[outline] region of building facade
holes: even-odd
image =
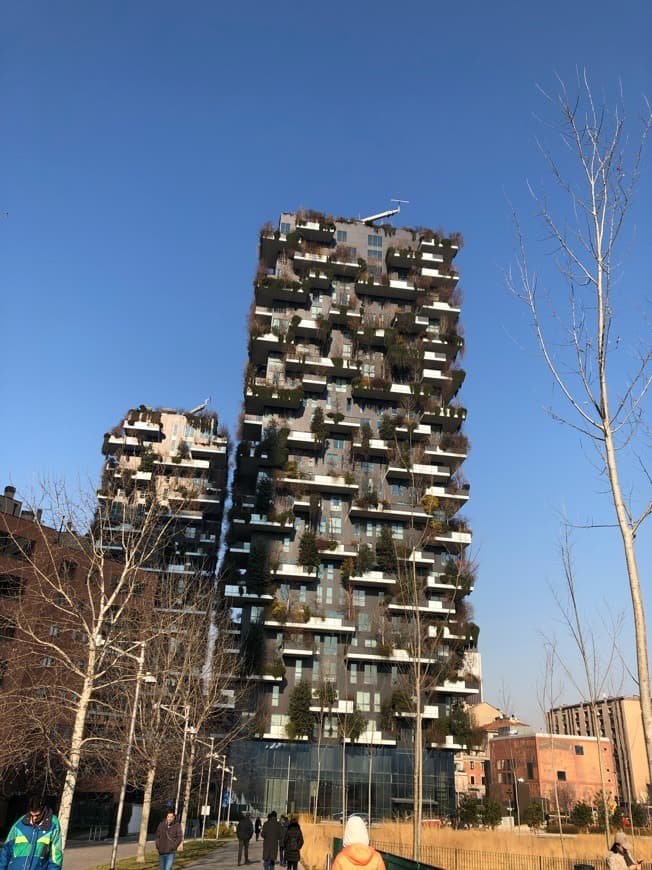
[[[342,737],[346,745],[348,809],[367,807],[367,776],[393,783],[383,796],[383,814],[398,813],[411,802],[411,764],[416,717],[423,726],[427,751],[424,775],[424,808],[442,813],[454,803],[452,710],[478,689],[476,645],[478,628],[470,621],[465,601],[474,584],[473,567],[466,556],[472,534],[461,512],[470,495],[462,470],[469,443],[461,429],[467,414],[456,397],[465,375],[458,362],[463,349],[457,272],[452,263],[461,241],[426,229],[413,230],[307,212],[282,214],[278,226],[263,227],[249,323],[249,350],[223,577],[224,596],[240,613],[242,649],[252,687],[250,717],[259,742],[245,748],[261,757],[250,783],[260,805],[271,809],[285,791],[289,810],[306,811],[318,800],[320,814],[342,810]],[[303,769],[293,806],[289,798],[295,764]],[[283,756],[282,774],[264,761]],[[265,782],[278,781],[278,795],[265,793]]]
[[[639,697],[634,696],[603,698],[596,702],[597,726],[600,736],[610,739],[613,747],[618,799],[622,804],[629,804],[634,801],[646,803],[649,799],[648,769]],[[596,736],[590,703],[583,702],[575,705],[567,705],[549,710],[546,714],[548,729],[555,734]]]
[[[558,802],[560,812],[567,815],[579,801],[593,805],[601,789],[600,762],[604,773],[606,794],[614,797],[616,781],[611,741],[603,738],[536,733],[520,733],[494,737],[489,741],[491,796],[502,803],[518,821],[531,800],[540,801],[546,813],[556,813]]]
[[[160,539],[151,543],[151,571],[178,574],[180,594],[203,576],[212,584],[216,568],[227,487],[229,440],[225,431],[218,429],[217,414],[205,412],[204,406],[189,412],[140,406],[127,412],[122,422],[105,435],[102,451],[106,458],[102,472],[102,486],[98,493],[102,526],[100,531],[105,549],[120,554],[125,526],[133,524],[132,510],[136,511],[136,521],[155,508],[166,528]]]

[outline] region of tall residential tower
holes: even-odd
[[[241,786],[256,806],[305,812],[317,802],[320,815],[342,810],[342,736],[346,743],[347,809],[365,810],[371,793],[374,814],[387,815],[410,809],[412,750],[418,717],[425,745],[424,808],[440,813],[451,809],[454,796],[452,753],[460,744],[461,703],[478,690],[475,651],[478,629],[471,621],[466,599],[474,583],[473,567],[466,555],[472,536],[461,512],[470,495],[462,470],[469,444],[461,429],[467,413],[456,398],[465,376],[457,361],[463,351],[457,271],[452,264],[462,239],[426,229],[402,229],[368,220],[335,219],[316,212],[282,213],[278,227],[263,227],[249,323],[249,351],[223,582],[227,601],[241,612],[242,651],[251,676],[251,740],[233,750],[255,760]]]

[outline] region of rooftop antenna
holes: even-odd
[[[205,400],[205,401],[188,412],[189,415],[193,415],[197,414],[205,409],[210,401],[210,397]]]
[[[374,221],[384,218],[390,217],[396,214],[400,213],[402,203],[403,204],[409,204],[409,201],[405,200],[390,198],[390,202],[397,203],[397,207],[392,209],[369,216],[361,218],[361,222],[368,225],[373,224]]]

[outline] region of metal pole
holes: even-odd
[[[178,816],[184,764],[186,743],[188,729],[190,708],[187,704],[184,709],[184,726],[182,748],[181,758],[179,770],[177,789],[174,810],[176,816]]]
[[[228,828],[230,824],[230,812],[233,792],[234,772],[234,767],[231,767],[228,772],[230,773],[230,780],[229,799],[227,811],[227,818],[226,823]]]
[[[210,736],[210,740],[211,744],[210,751],[208,773],[204,806],[208,806],[210,785],[212,768],[212,763],[214,748],[214,737]],[[203,841],[205,834],[206,821],[207,817],[206,814],[202,812],[202,823],[201,838]]]
[[[219,828],[221,816],[221,810],[222,798],[224,782],[224,777],[226,761],[226,756],[221,756],[219,757],[224,760],[221,763],[222,767],[222,771],[219,797],[217,817],[216,828],[216,840],[219,835]]]
[[[373,748],[370,743],[369,748],[369,754],[368,777],[368,828],[371,829],[371,812],[372,790],[372,770]]]
[[[116,819],[110,862],[110,870],[115,870],[121,823],[125,800],[131,752],[135,733],[139,696],[144,667],[145,653],[145,641],[140,641],[140,653],[138,659],[138,667],[132,714],[131,717],[125,759],[123,769],[122,780]]]
[[[514,788],[515,800],[516,812],[517,820],[518,832],[520,835],[520,810],[518,792],[518,783],[515,771],[513,771],[514,781]]]

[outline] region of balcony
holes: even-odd
[[[252,362],[257,365],[261,365],[265,363],[270,353],[273,352],[280,353],[283,344],[278,336],[270,332],[262,335],[252,337],[250,348]]]
[[[303,399],[303,390],[302,386],[284,388],[277,385],[267,383],[263,385],[259,384],[249,385],[246,390],[246,405],[247,409],[268,407],[297,409],[301,406]]]
[[[266,515],[252,514],[249,523],[251,531],[260,532],[268,532],[280,534],[290,533],[294,528],[294,522],[282,523],[269,519]]]
[[[339,305],[332,304],[328,314],[329,321],[333,324],[348,326],[350,324],[355,324],[361,322],[361,313],[359,308],[353,308],[346,304]]]
[[[360,266],[357,260],[345,260],[333,258],[330,261],[330,265],[332,270],[335,275],[346,277],[356,277],[360,271]]]
[[[279,277],[273,276],[266,276],[255,282],[255,299],[258,304],[267,305],[272,304],[276,301],[283,301],[292,303],[298,306],[305,305],[309,299],[310,295],[299,281],[289,281]]]
[[[390,280],[385,282],[367,279],[356,281],[355,289],[358,296],[370,296],[380,298],[390,298],[400,300],[412,301],[416,300],[418,291],[413,282],[404,280]]]
[[[143,435],[147,435],[149,441],[160,441],[162,436],[160,424],[144,420],[135,420],[131,422],[124,420],[123,425],[125,432],[127,431],[136,432]]]
[[[273,572],[273,577],[282,580],[301,581],[309,583],[315,583],[318,579],[318,575],[314,570],[310,571],[303,566],[286,563],[281,563],[275,572]]]
[[[286,372],[295,371],[303,373],[307,371],[315,371],[319,372],[326,371],[331,368],[332,364],[329,358],[316,355],[312,356],[305,355],[299,356],[293,356],[291,352],[285,359]]]
[[[354,700],[343,699],[339,699],[331,705],[322,705],[314,703],[310,705],[310,711],[317,713],[327,710],[329,713],[336,714],[350,714],[354,712],[355,706]]]
[[[314,289],[329,289],[332,282],[332,277],[329,272],[319,269],[310,269],[304,277],[304,283]]]
[[[356,454],[362,454],[366,456],[386,457],[388,450],[387,443],[381,439],[376,439],[370,438],[367,443],[359,440],[353,440],[352,445],[353,452]]]
[[[353,482],[348,483],[346,478],[342,476],[314,475],[310,477],[286,477],[282,478],[282,482],[290,485],[295,484],[306,490],[319,492],[320,491],[338,494],[346,494],[358,492],[358,484]]]
[[[312,393],[324,393],[327,387],[327,378],[315,374],[305,373],[302,380],[304,391]]]
[[[438,477],[444,480],[448,480],[450,476],[450,467],[431,464],[414,463],[411,468],[407,468],[390,463],[387,470],[387,476],[397,478],[410,479],[414,476],[433,478]]]
[[[328,255],[309,251],[297,251],[294,255],[293,262],[296,273],[300,271],[304,272],[312,270],[315,271],[326,271],[326,267],[329,261]]]
[[[455,432],[466,419],[467,415],[467,409],[460,406],[433,406],[432,408],[423,412],[422,418],[422,422],[428,424],[437,424],[442,425],[445,432]]]
[[[448,368],[449,362],[447,355],[444,353],[429,351],[424,352],[424,364],[429,366],[429,370],[437,366],[440,370]]]
[[[301,658],[306,657],[312,658],[314,654],[314,650],[312,646],[302,646],[291,642],[283,645],[283,646],[280,652],[283,657]]]
[[[395,578],[380,571],[368,571],[361,575],[356,575],[349,578],[348,584],[358,586],[369,586],[385,588],[393,587],[396,582]]]
[[[237,607],[237,602],[259,603],[269,603],[274,600],[272,594],[260,594],[253,592],[249,592],[244,584],[238,585],[226,584],[223,588],[223,596]]]
[[[337,634],[354,634],[356,629],[355,624],[345,620],[343,618],[311,616],[306,622],[296,622],[289,619],[285,622],[281,622],[271,617],[264,620],[264,626],[271,628],[278,628],[301,630],[314,633]]]
[[[318,442],[315,435],[311,432],[296,430],[291,430],[288,436],[287,441],[288,446],[295,448],[300,448],[320,451],[324,445]]]
[[[297,220],[296,225],[297,232],[305,239],[319,242],[330,243],[334,238],[336,227],[332,221],[320,221],[304,220],[306,221]]]
[[[442,601],[437,599],[431,599],[424,605],[419,605],[416,609],[425,616],[438,617],[436,616],[448,617],[456,613],[455,607],[445,607]],[[388,605],[390,611],[400,612],[411,611],[415,611],[414,602],[405,603],[393,602]]]

